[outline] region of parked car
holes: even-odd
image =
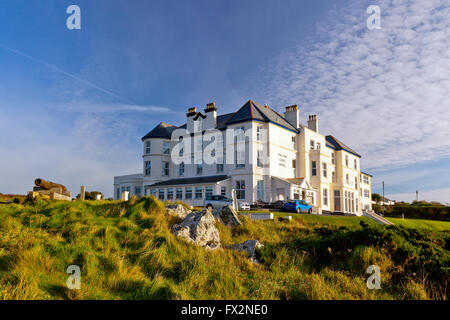
[[[243,211],[250,210],[250,204],[247,202],[239,202],[238,205],[238,210]]]
[[[256,200],[253,205],[255,206],[253,207],[260,208],[264,208],[268,206],[268,203],[261,200]]]
[[[299,213],[306,212],[311,214],[312,212],[312,207],[306,202],[302,200],[288,200],[284,205],[282,209],[284,211],[293,211]]]
[[[233,205],[233,200],[222,195],[213,195],[211,196],[207,196],[205,200],[205,207],[213,209],[214,208],[221,208],[226,206]]]
[[[280,200],[273,202],[268,206],[275,209],[282,209],[284,205],[284,201]]]

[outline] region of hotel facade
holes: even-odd
[[[137,196],[152,195],[161,200],[175,201],[180,200],[196,206],[204,205],[205,196],[220,194],[230,197],[234,194],[238,202],[243,201],[252,204],[259,200],[269,203],[280,200],[303,199],[313,206],[315,213],[335,212],[362,215],[363,210],[371,211],[371,175],[361,172],[360,163],[361,156],[356,152],[331,135],[325,136],[319,133],[319,123],[316,115],[309,115],[306,124],[301,123],[298,105],[287,106],[284,114],[280,114],[268,107],[249,100],[238,111],[218,116],[215,103],[208,104],[202,113],[191,107],[186,116],[186,123],[178,127],[162,122],[142,138],[143,148],[143,162],[142,173],[130,175],[114,177],[114,199],[120,199],[122,192],[126,191]],[[207,161],[211,157],[215,161]]]

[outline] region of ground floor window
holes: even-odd
[[[173,195],[174,190],[171,188],[169,188],[167,192],[167,199],[169,200],[173,200],[173,199],[174,193]]]
[[[236,198],[239,199],[245,199],[245,180],[237,180],[236,183]]]
[[[171,188],[167,189],[167,200],[173,200],[173,190],[174,189]]]
[[[326,189],[323,189],[323,205],[328,206],[328,189],[324,188]]]
[[[348,191],[344,191],[344,208],[345,212],[348,212],[349,211],[348,207],[349,209],[349,198],[348,193],[349,193]]]
[[[116,193],[116,198],[119,199],[120,199],[120,188],[117,188]]]
[[[164,200],[165,193],[164,189],[159,189],[158,198],[160,200]]]
[[[186,187],[185,192],[185,199],[192,199],[192,188],[190,187]]]
[[[196,187],[195,190],[195,199],[202,199],[202,188],[200,187]]]
[[[176,198],[177,200],[181,200],[183,195],[183,189],[181,188],[177,188],[176,191]]]
[[[315,199],[314,192],[308,192],[308,200],[310,205],[314,205],[315,203]]]
[[[155,189],[151,189],[150,191],[150,195],[156,197],[157,193],[157,190]]]
[[[264,181],[262,180],[258,180],[257,183],[257,199],[263,201],[264,197]]]
[[[135,195],[139,197],[141,197],[141,187],[139,186],[135,186]]]
[[[226,187],[221,187],[221,194],[222,196],[226,196]]]
[[[355,206],[354,208],[355,203],[354,198],[354,194],[352,191],[350,194],[351,208],[351,212],[355,212]]]
[[[334,211],[341,211],[341,203],[340,190],[334,190]]]
[[[344,201],[345,207],[345,211],[348,212],[355,212],[354,194],[354,193],[349,191],[345,191],[344,193],[345,197]]]
[[[206,197],[214,195],[213,194],[213,188],[211,187],[206,187],[205,190],[205,195]]]

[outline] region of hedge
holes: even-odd
[[[384,206],[380,206],[374,205],[373,209],[377,212],[381,212],[384,216],[388,217],[401,218],[403,213],[405,218],[418,219],[424,219],[446,221],[450,221],[450,207],[448,206],[431,205],[425,206],[403,205]]]

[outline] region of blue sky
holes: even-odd
[[[141,137],[161,121],[177,124],[183,123],[187,108],[215,101],[221,113],[234,111],[250,98],[282,112],[284,106],[295,103],[300,104],[302,121],[311,113],[318,113],[321,133],[335,135],[363,155],[363,168],[374,175],[374,191],[381,191],[381,181],[386,181],[386,194],[396,199],[411,200],[419,189],[420,198],[450,202],[450,98],[449,8],[445,1],[326,1],[289,0],[279,1],[98,1],[37,1],[1,0],[0,5],[0,145],[0,193],[24,193],[30,189],[36,176],[66,184],[76,194],[81,184],[111,196],[113,175],[139,172],[141,168]],[[382,26],[381,30],[367,30],[365,10],[370,3],[381,6]],[[66,8],[73,3],[81,7],[81,30],[68,30]]]

